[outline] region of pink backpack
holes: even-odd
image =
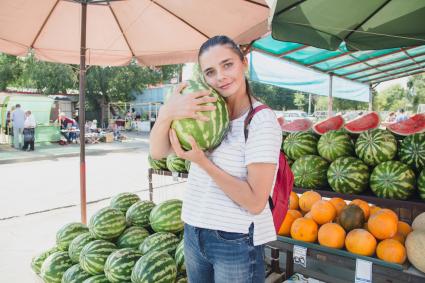
[[[294,181],[294,177],[290,167],[282,151],[279,155],[279,160],[278,169],[274,186],[271,197],[269,197],[269,204],[272,212],[276,233],[278,232],[283,222],[287,212],[289,205],[289,201],[290,195],[292,191]],[[244,122],[244,128],[245,142],[248,138],[248,127],[254,115],[258,112],[264,109],[269,109],[268,106],[263,104],[254,108],[254,109],[249,112]]]

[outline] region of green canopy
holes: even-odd
[[[339,48],[341,43],[345,42],[348,50],[373,50],[422,45],[425,45],[425,0],[360,0],[356,1],[350,0],[277,0],[272,13],[273,17],[271,26],[273,38],[277,40],[295,42],[330,50],[335,50]]]

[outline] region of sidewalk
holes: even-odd
[[[35,144],[35,151],[29,152],[20,151],[13,148],[7,144],[0,144],[0,164],[5,164],[21,162],[25,162],[54,159],[60,157],[70,157],[79,156],[80,152],[80,148],[78,144],[60,145],[57,143],[51,143],[47,144]],[[138,134],[130,132],[124,132],[128,139],[121,142],[114,141],[110,143],[86,144],[86,155],[98,155],[110,152],[122,152],[134,150],[149,146],[149,133],[142,133]]]

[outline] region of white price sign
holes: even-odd
[[[356,259],[356,266],[355,279],[355,283],[371,283],[372,281],[372,262],[360,259]]]
[[[306,260],[307,248],[302,246],[294,245],[293,252],[293,260],[295,264],[298,264],[306,268]]]

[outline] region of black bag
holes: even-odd
[[[34,129],[25,128],[23,132],[24,138],[24,142],[30,142],[34,141]]]

